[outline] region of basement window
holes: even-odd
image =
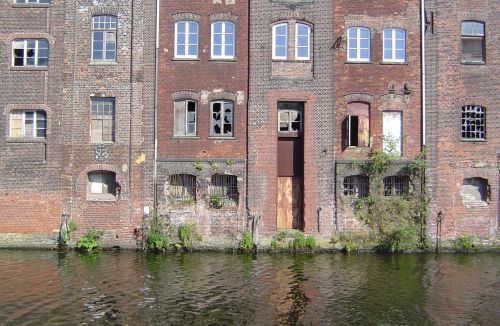
[[[482,178],[476,177],[464,179],[463,184],[461,188],[461,195],[463,204],[467,207],[476,206],[483,206],[487,205],[489,194],[489,189],[488,180]]]
[[[187,174],[175,174],[169,176],[168,183],[168,188],[169,198],[172,204],[191,204],[196,202],[196,191],[197,187],[196,180],[196,176]]]
[[[343,184],[343,192],[344,196],[358,198],[363,198],[368,196],[368,177],[361,175],[354,175],[352,176],[348,176],[344,177]]]
[[[116,181],[116,173],[109,171],[93,171],[88,173],[88,193],[91,199],[113,199],[120,194],[120,187]]]
[[[407,176],[388,176],[383,179],[384,189],[384,196],[407,195],[409,192],[409,177]]]
[[[211,181],[209,187],[210,205],[215,208],[226,207],[233,207],[238,205],[239,198],[237,177],[233,175],[217,174],[211,176]]]

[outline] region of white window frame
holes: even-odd
[[[185,137],[196,136],[197,134],[197,129],[198,115],[197,117],[198,109],[198,105],[197,101],[193,100],[180,100],[174,102],[174,137]],[[175,108],[175,103],[184,103],[184,120],[183,125],[184,133],[182,134],[176,134],[175,131],[175,125],[177,122],[177,118]],[[190,133],[188,133],[188,110],[189,102],[191,102],[195,104],[194,117],[195,121],[194,122],[194,132]]]
[[[303,124],[303,114],[302,110],[284,109],[280,110],[278,110],[278,132],[302,132]],[[292,113],[296,113],[301,116],[300,117],[299,126],[299,130],[293,130],[292,128],[292,124],[291,117]],[[281,130],[281,123],[283,122],[288,124],[288,130],[284,131]],[[281,114],[284,114],[282,113],[287,113],[288,120],[286,121],[282,121],[281,118]]]
[[[295,30],[296,30],[295,35],[295,59],[298,60],[310,60],[311,46],[311,26],[307,24],[301,23],[296,23]],[[307,56],[303,57],[299,57],[299,46],[298,42],[299,32],[299,27],[306,27],[307,29]],[[303,47],[305,46],[300,46]]]
[[[371,57],[371,32],[369,28],[363,27],[352,27],[347,29],[347,61],[356,62],[369,62]],[[363,30],[368,31],[368,58],[362,58],[361,55],[361,31]],[[356,46],[353,48],[349,47],[350,43],[350,31],[352,30],[356,30]],[[350,57],[350,50],[354,50],[352,49],[356,50],[356,57]]]
[[[383,40],[382,44],[383,50],[382,48],[383,54],[383,62],[389,62],[402,63],[406,62],[406,30],[399,28],[388,28],[383,30]],[[403,47],[404,55],[403,59],[397,59],[396,56],[397,50],[402,50],[396,48],[396,32],[399,31],[403,33]],[[386,49],[385,45],[385,41],[390,39],[391,43],[391,47]],[[386,51],[390,51],[391,56],[390,58],[386,57]],[[390,37],[386,37],[386,32],[390,33]]]
[[[184,20],[175,22],[174,49],[174,58],[182,58],[197,59],[199,51],[199,23],[195,21]],[[196,37],[196,54],[189,54],[189,45],[195,45],[189,43],[189,28],[190,24],[195,24],[197,28]],[[185,41],[184,43],[185,51],[183,54],[178,53],[178,26],[181,24],[185,24],[185,33],[184,31]]]
[[[91,49],[91,60],[97,62],[116,62],[117,52],[117,32],[118,20],[116,16],[108,15],[97,15],[92,17],[91,28],[92,32]],[[94,58],[94,45],[95,33],[103,33],[103,50],[102,48],[103,58]],[[106,59],[106,53],[112,51],[107,48],[107,41],[108,33],[114,33],[114,48],[113,50],[114,54],[114,58],[110,59]],[[112,18],[109,22],[95,22],[101,18]],[[109,24],[109,27],[95,27],[95,23],[100,24]]]
[[[45,139],[47,132],[47,113],[43,110],[15,110],[10,112],[9,117],[10,115],[9,137],[14,138],[22,138]],[[17,136],[13,135],[13,130],[12,130],[14,114],[22,114],[21,129],[22,136]],[[45,124],[44,133],[45,135],[41,137],[37,136],[37,130],[39,129],[37,123],[38,120],[37,117],[38,114],[43,114],[45,119]],[[26,113],[33,113],[33,135],[26,135]]]
[[[218,59],[231,59],[235,58],[235,41],[236,27],[234,23],[229,21],[218,21],[211,24],[211,58]],[[214,42],[214,28],[216,24],[222,24],[221,37],[221,55],[215,55],[214,52],[215,43]],[[232,43],[228,44],[226,40],[226,28],[228,25],[232,25],[233,29],[232,35],[233,39]],[[232,54],[226,54],[226,48],[227,44],[232,46]]]
[[[279,23],[272,26],[272,59],[279,60],[286,60],[288,57],[288,23],[286,22],[284,23]],[[276,45],[277,47],[276,40],[276,31],[279,27],[283,27],[284,26],[286,27],[285,42],[285,54],[284,56],[280,56],[276,54]]]
[[[42,67],[44,68],[48,67],[49,55],[49,43],[47,39],[16,39],[12,41],[12,67]],[[47,65],[39,65],[39,42],[44,41],[47,45]],[[22,49],[15,47],[15,43],[24,43],[22,48],[23,52],[23,65],[15,65],[15,60],[16,58],[14,52],[17,49]],[[34,54],[33,57],[35,61],[35,64],[27,64],[28,57],[27,53],[28,49],[28,42],[33,41],[35,42]]]
[[[235,133],[234,112],[234,102],[227,100],[215,100],[210,103],[210,137],[234,137]],[[213,107],[215,103],[221,103],[220,122],[220,132],[218,133],[214,132],[214,125],[215,127],[213,116],[214,112],[213,111]],[[231,121],[228,123],[224,123],[225,111],[225,104],[231,104]],[[228,124],[231,126],[231,133],[224,134],[224,125]]]

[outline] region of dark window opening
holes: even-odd
[[[233,175],[224,175],[216,174],[211,176],[211,182],[209,187],[210,205],[214,207],[218,208],[226,206],[237,206],[239,199],[237,177]]]
[[[462,139],[485,139],[486,126],[485,117],[485,108],[480,106],[470,105],[462,107]]]
[[[386,177],[383,179],[384,187],[384,195],[386,196],[399,195],[407,195],[409,192],[409,177],[407,176],[388,176],[390,177]]]
[[[344,196],[359,198],[363,198],[368,196],[368,177],[360,175],[355,175],[353,176],[348,176],[344,177],[343,184],[343,192]]]
[[[172,203],[179,204],[190,204],[196,202],[196,191],[197,187],[196,180],[196,176],[191,175],[187,174],[175,174],[169,176],[168,185],[169,198]]]

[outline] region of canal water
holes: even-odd
[[[109,252],[87,255],[70,252],[0,250],[0,324],[5,325],[305,325],[500,325],[500,254],[489,253],[467,254],[412,254],[390,255],[362,254],[270,254],[246,255],[215,253],[191,253],[148,255],[136,252]]]

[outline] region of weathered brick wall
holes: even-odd
[[[274,235],[277,230],[276,211],[277,192],[277,144],[278,138],[277,101],[304,101],[304,206],[305,232],[312,234],[330,235],[333,228],[334,179],[333,142],[334,137],[333,80],[333,35],[331,31],[333,24],[333,1],[277,1],[257,0],[250,3],[251,22],[250,27],[250,73],[248,135],[248,204],[251,215],[260,215],[260,232],[265,236]],[[312,24],[311,38],[312,42],[310,62],[299,64],[292,59],[284,62],[272,60],[272,24],[280,21],[288,21],[291,25],[296,21]],[[289,54],[293,54],[293,45],[289,45]],[[316,212],[321,207],[319,219]],[[304,65],[310,68],[305,70]]]
[[[499,46],[500,6],[498,1],[428,1],[427,10],[434,12],[434,35],[427,33],[428,104],[427,108],[428,126],[427,131],[428,145],[431,154],[429,180],[432,196],[429,232],[434,239],[436,232],[436,218],[439,211],[443,212],[442,235],[443,241],[454,239],[461,235],[475,235],[490,243],[498,238],[499,216],[499,162],[500,136],[498,103],[500,99],[499,84]],[[486,40],[486,63],[475,65],[461,63],[461,23],[464,20],[484,21]],[[462,105],[483,105],[486,109],[486,141],[464,141],[461,137],[461,115]],[[462,203],[461,188],[465,178],[479,177],[488,180],[489,192],[487,204],[482,206],[468,207]]]
[[[337,231],[350,231],[363,230],[364,227],[354,215],[352,202],[342,196],[343,180],[345,176],[359,174],[358,170],[349,168],[349,162],[366,158],[372,150],[381,149],[383,132],[383,111],[402,111],[402,159],[412,159],[421,151],[421,90],[420,75],[421,69],[420,44],[420,9],[418,0],[406,1],[339,1],[334,3],[334,26],[333,31],[336,42],[334,53],[334,84],[335,128],[334,132],[335,142],[335,156],[339,163],[336,169],[336,201],[338,206],[336,220]],[[369,147],[345,147],[342,134],[342,123],[348,116],[347,105],[351,102],[364,102],[369,104]],[[370,61],[361,63],[347,62],[347,29],[351,27],[364,27],[370,29]],[[383,32],[384,28],[398,28],[406,30],[406,57],[404,63],[389,63],[383,61]]]
[[[52,1],[52,5],[17,5],[10,1],[0,1],[0,78],[0,234],[44,234],[45,238],[59,229],[62,201],[60,172],[62,167],[61,142],[62,130],[60,124],[60,114],[65,108],[61,100],[63,93],[61,88],[63,77],[62,63],[64,52],[63,40],[64,32],[61,27],[64,23],[64,1]],[[49,43],[49,61],[48,68],[12,67],[12,41],[21,38],[46,38]],[[47,118],[47,135],[45,139],[23,138],[10,138],[10,113],[14,110],[45,110]],[[10,243],[15,239],[11,237],[0,241]]]
[[[246,228],[246,177],[245,173],[247,130],[248,66],[248,1],[191,1],[177,2],[162,0],[160,4],[160,17],[158,69],[158,171],[157,188],[158,208],[160,213],[169,215],[173,224],[177,227],[191,219],[197,224],[198,231],[206,236],[227,235],[235,235]],[[213,173],[223,173],[235,175],[238,180],[239,203],[237,207],[228,209],[210,209],[207,200],[207,186]],[[199,186],[196,204],[173,208],[168,199],[165,190],[170,174],[187,174],[196,175]],[[233,21],[235,25],[235,58],[228,60],[211,59],[211,21]],[[197,20],[199,24],[198,43],[198,59],[177,59],[174,54],[175,22],[181,20]],[[210,109],[211,100],[230,99],[234,104],[233,137],[214,137],[210,135],[211,116]],[[197,101],[196,126],[196,137],[174,137],[174,101],[189,99]],[[209,162],[218,162],[221,168],[216,171],[209,167]],[[204,164],[204,169],[200,171],[194,169],[195,161]],[[234,165],[229,167],[225,164],[226,160],[235,161]]]

